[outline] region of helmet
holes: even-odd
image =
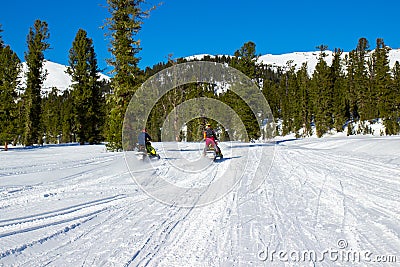
[[[211,124],[209,123],[206,124],[207,127],[211,127]]]

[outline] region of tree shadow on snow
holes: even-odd
[[[295,141],[300,139],[292,138],[290,139],[289,139],[277,141],[275,143],[278,145],[282,143]]]
[[[8,151],[21,151],[34,150],[38,150],[56,147],[67,147],[78,146],[82,146],[78,143],[64,143],[60,144],[47,144],[41,145],[23,146],[15,146],[9,145],[8,147]],[[100,144],[98,145],[102,145],[104,144]],[[95,145],[97,145],[96,143]]]
[[[217,159],[213,162],[220,163],[228,160],[237,159],[235,158],[240,158],[243,156],[234,156],[232,157],[225,157],[221,159]]]

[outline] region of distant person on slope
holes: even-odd
[[[139,151],[144,152],[146,152],[151,155],[154,156],[156,155],[155,149],[151,146],[151,142],[152,140],[151,136],[147,133],[147,129],[145,128],[144,127],[142,131],[138,136],[138,147]]]
[[[205,144],[204,155],[211,144],[217,154],[222,155],[221,151],[216,142],[217,141],[217,137],[215,132],[211,126],[211,124],[207,122],[206,129],[204,132],[204,136],[203,136],[206,143]]]
[[[151,136],[147,133],[147,129],[146,128],[142,128],[144,129],[139,133],[138,138],[138,151],[140,152],[144,152],[144,155],[143,160],[145,156],[149,156],[151,158],[156,158],[160,159],[160,155],[158,155],[154,147],[153,148],[150,141],[152,140]]]

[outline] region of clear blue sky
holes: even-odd
[[[340,48],[349,51],[355,48],[359,37],[366,37],[369,41],[372,49],[375,45],[376,38],[380,37],[384,39],[386,44],[394,48],[400,48],[400,1],[396,0],[379,1],[357,0],[315,1],[225,0],[148,0],[148,6],[164,1],[144,22],[143,28],[137,37],[141,40],[140,67],[144,68],[162,61],[166,61],[168,54],[173,54],[174,58],[206,53],[211,54],[227,54],[231,55],[247,41],[253,41],[259,54],[279,54],[298,51],[314,51],[316,46],[322,44],[328,45],[329,49]],[[18,1],[2,1],[0,5],[0,21],[3,31],[3,39],[19,56],[24,61],[24,53],[27,49],[26,37],[35,20],[40,19],[49,23],[51,49],[45,52],[46,59],[63,64],[68,65],[68,52],[79,28],[85,29],[93,40],[100,67],[106,72],[110,69],[104,60],[111,56],[108,50],[109,42],[104,35],[106,31],[100,28],[109,14],[106,8],[106,0],[70,0],[66,1],[48,0],[20,0]]]

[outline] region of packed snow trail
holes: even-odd
[[[322,254],[326,250],[343,252],[372,253],[358,259],[364,265],[373,261],[400,262],[400,248],[400,137],[343,137],[319,139],[285,140],[275,143],[273,155],[265,154],[265,158],[273,156],[273,164],[268,166],[254,151],[260,148],[249,144],[233,145],[221,144],[226,160],[208,165],[205,172],[215,178],[223,172],[226,179],[245,168],[248,162],[259,163],[264,181],[255,191],[248,190],[258,172],[247,171],[222,198],[202,206],[183,207],[161,203],[137,185],[126,165],[123,153],[107,153],[104,146],[49,146],[31,149],[13,149],[0,153],[0,266],[272,266],[292,265],[315,266],[347,265],[349,261]],[[168,165],[168,161],[180,162],[178,153],[175,157],[165,157],[155,164],[156,176],[146,176],[147,182],[157,188],[159,175],[186,185],[196,186],[199,173],[191,173],[180,178]],[[296,260],[296,253],[305,251],[316,256],[315,262]],[[198,145],[188,143],[186,153],[198,153]],[[162,144],[154,143],[159,150]]]

